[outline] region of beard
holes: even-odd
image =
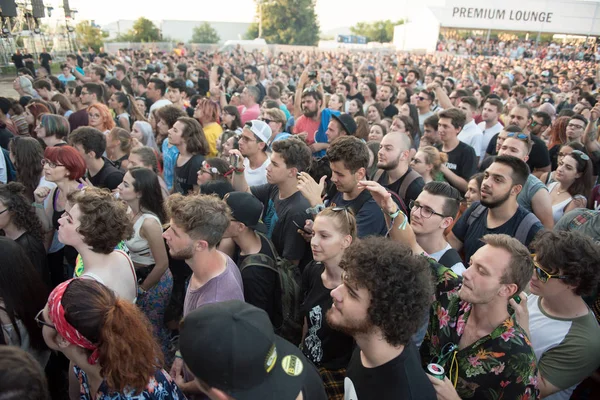
[[[396,168],[399,164],[400,157],[397,157],[397,158],[385,164],[378,162],[377,164],[377,168],[386,171],[392,170]]]
[[[345,320],[342,322],[337,322],[332,319],[332,314],[336,311],[329,309],[326,315],[326,319],[331,328],[344,333],[350,336],[355,336],[359,334],[366,334],[370,333],[373,329],[373,324],[369,321],[368,317],[362,320],[356,320],[352,319],[347,321]]]
[[[193,258],[193,245],[191,245],[187,247],[176,252],[172,249],[168,249],[170,254],[173,259],[183,260],[187,260]]]
[[[510,191],[507,193],[502,198],[495,200],[484,200],[483,197],[480,201],[481,204],[490,209],[496,208],[500,206],[509,199],[510,195]]]
[[[314,110],[304,109],[303,111],[303,115],[308,118],[313,118],[317,116],[318,114],[318,110]]]

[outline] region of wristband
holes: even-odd
[[[175,358],[183,359],[182,358],[182,356],[180,351],[179,350],[175,352]]]
[[[235,173],[240,175],[244,173],[245,169],[246,168],[237,168],[239,169],[234,169]]]
[[[30,205],[36,208],[43,209],[44,207],[43,203],[40,203],[34,202]]]
[[[319,213],[325,209],[325,205],[323,204],[318,204],[314,207],[311,207],[307,209],[306,208],[306,213],[315,215]]]
[[[396,218],[401,212],[400,208],[398,207],[396,211],[393,213],[389,213],[388,215],[392,220]]]

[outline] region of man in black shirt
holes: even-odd
[[[115,167],[111,161],[102,157],[106,149],[106,138],[104,134],[95,128],[89,127],[82,127],[77,129],[69,135],[69,143],[76,149],[77,149],[84,159],[88,171],[86,177],[93,186],[115,190],[122,181],[124,173]]]
[[[18,48],[11,58],[17,71],[20,69],[25,67],[23,60],[24,58],[19,49]]]
[[[378,102],[381,106],[385,117],[391,118],[399,113],[398,109],[393,105],[390,101],[394,94],[394,90],[391,84],[385,83],[380,86],[377,94]]]
[[[365,100],[363,95],[362,94],[358,89],[358,78],[354,75],[349,75],[343,80],[350,85],[350,88],[346,97],[347,100],[350,101],[355,99],[359,99],[363,104]]]
[[[418,351],[410,339],[418,330],[429,307],[429,297],[433,291],[430,271],[425,258],[414,255],[409,247],[386,239],[371,237],[355,242],[345,251],[340,265],[344,268],[343,283],[331,292],[333,305],[326,315],[327,321],[330,326],[352,336],[357,345],[347,369],[347,376],[344,382],[345,399],[359,400],[370,399],[412,399],[433,400],[437,398],[433,387],[421,366]]]
[[[245,301],[267,312],[274,327],[281,327],[282,319],[281,288],[279,286],[278,274],[274,271],[265,267],[254,265],[249,257],[256,254],[260,254],[269,257],[273,267],[276,267],[275,262],[277,255],[273,252],[274,246],[266,236],[257,233],[257,231],[266,232],[266,228],[260,221],[264,205],[255,197],[248,192],[233,192],[225,195],[224,199],[230,208],[232,216],[229,226],[223,236],[224,239],[229,238],[233,241],[235,248],[233,259],[240,269],[243,283]]]
[[[32,54],[27,51],[29,50],[25,49],[24,48],[23,60],[25,64],[25,67],[29,69],[30,71],[35,72],[34,59]]]
[[[469,178],[476,172],[477,162],[477,158],[474,149],[470,146],[461,141],[457,137],[465,123],[466,117],[464,113],[457,108],[450,108],[439,113],[438,130],[439,136],[443,144],[442,149],[448,156],[448,160],[440,169],[446,180],[463,194],[466,192]]]
[[[263,399],[294,400],[298,398],[310,400],[323,400],[327,399],[319,373],[296,346],[274,334],[267,314],[262,310],[239,300],[220,302],[207,304],[188,314],[182,323],[179,343],[183,359],[190,372],[195,376],[197,385],[211,399]]]
[[[42,53],[39,54],[39,61],[41,66],[45,68],[48,72],[49,75],[52,75],[51,68],[52,57],[47,51],[45,47],[42,52]]]

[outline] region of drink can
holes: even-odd
[[[429,363],[427,366],[427,372],[431,375],[441,380],[444,380],[445,376],[445,372],[444,368],[440,365],[436,363]]]

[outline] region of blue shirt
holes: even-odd
[[[321,111],[321,121],[318,129],[315,135],[315,143],[328,143],[328,139],[326,133],[332,115],[340,116],[340,112],[326,108]],[[319,158],[325,156],[327,150],[321,150],[312,154],[314,157]]]
[[[164,167],[163,176],[168,189],[171,191],[173,186],[174,174],[174,170],[179,152],[178,148],[175,146],[169,146],[168,138],[163,141],[162,145],[163,161]]]

